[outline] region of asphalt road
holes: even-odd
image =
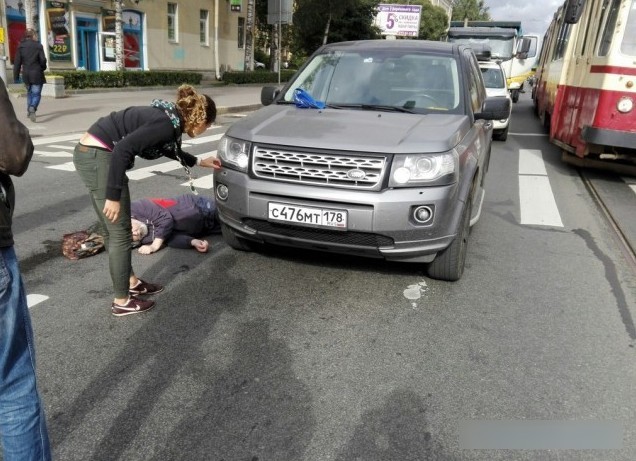
[[[110,313],[111,289],[105,253],[77,262],[62,258],[60,236],[94,223],[93,213],[76,173],[53,168],[70,161],[73,140],[42,142],[27,174],[17,182],[16,240],[28,293],[48,297],[31,307],[37,345],[39,382],[46,408],[55,458],[62,460],[226,460],[248,461],[391,460],[636,460],[636,329],[636,271],[628,262],[576,170],[561,162],[559,149],[549,144],[532,112],[527,94],[515,107],[509,140],[494,144],[482,217],[471,233],[467,268],[461,281],[452,284],[426,278],[421,267],[274,248],[250,253],[232,251],[218,235],[210,237],[211,252],[204,255],[188,250],[165,249],[151,256],[133,255],[133,263],[139,276],[167,285],[154,310],[143,315],[115,319]],[[616,422],[621,429],[622,448],[613,450],[463,449],[458,441],[462,422],[496,420],[512,425],[521,421]],[[539,151],[562,225],[523,224],[519,165],[524,151]],[[186,194],[185,174],[178,168],[161,172],[160,160],[153,175],[130,183],[133,198]],[[607,194],[636,202],[629,183],[614,177]],[[195,154],[212,153],[217,143],[213,140],[186,149]],[[220,133],[236,119],[225,115],[210,136]],[[136,169],[151,165],[140,161]]]

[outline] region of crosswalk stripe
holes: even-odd
[[[521,224],[528,225],[538,225],[558,227],[563,227],[563,225],[554,196],[540,150],[519,149],[519,195]]]
[[[78,141],[84,133],[76,133],[76,134],[56,136],[42,138],[38,138],[32,139],[34,146],[52,143],[58,142],[69,141],[73,140],[74,141]]]
[[[34,153],[35,154],[39,156],[46,157],[72,157],[73,155],[72,153],[64,151],[53,151],[55,152],[45,151],[35,150]]]
[[[67,162],[57,165],[48,166],[45,168],[52,169],[66,171],[75,171],[75,167],[73,163],[74,162]]]
[[[213,189],[213,174],[209,174],[198,178],[193,181],[194,187],[198,189]],[[190,181],[181,184],[181,186],[185,186],[190,187]]]
[[[224,133],[219,133],[221,134],[210,135],[212,136],[199,137],[191,139],[186,140],[188,141],[183,140],[182,144],[187,145],[196,145],[217,141],[222,138],[222,137]]]
[[[27,306],[30,308],[48,299],[49,299],[49,297],[45,295],[35,294],[27,294],[26,299],[27,297]]]

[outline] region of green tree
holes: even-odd
[[[309,55],[324,43],[351,40],[379,38],[379,31],[373,24],[376,14],[379,0],[297,0],[297,5],[294,15],[294,49],[298,54]]]
[[[445,10],[441,7],[432,5],[430,2],[424,1],[422,7],[419,35],[419,39],[433,40],[437,41],[442,39],[445,35],[447,31],[449,22],[449,18]]]
[[[487,9],[489,9],[485,4],[485,0],[456,0],[453,4],[452,20],[462,21],[465,20],[479,20],[486,21],[491,19]]]

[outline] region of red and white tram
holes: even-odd
[[[566,0],[564,4],[557,10],[544,38],[542,50],[537,68],[536,83],[533,87],[533,98],[536,110],[544,125],[549,127],[550,141],[564,149],[563,160],[581,166],[593,166],[636,175],[636,25],[636,0]]]

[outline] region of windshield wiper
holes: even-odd
[[[412,114],[416,112],[408,108],[397,106],[384,105],[372,104],[340,104],[335,108],[357,108],[365,110],[378,110],[391,112],[410,113]]]

